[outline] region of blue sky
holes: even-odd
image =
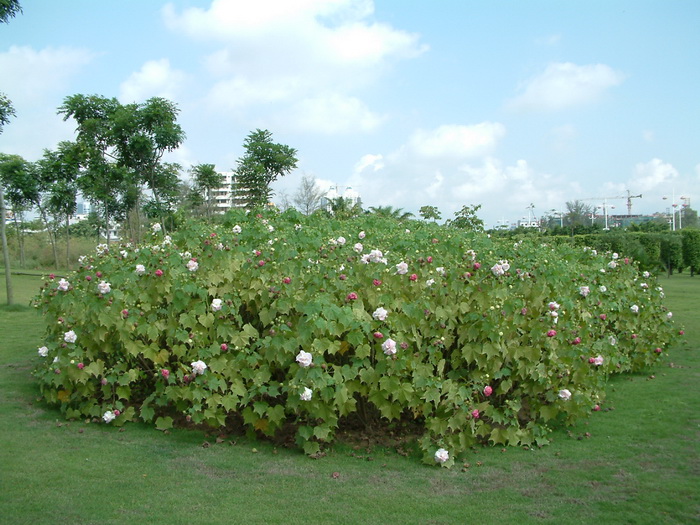
[[[298,170],[274,183],[278,193],[294,194],[303,175],[315,176],[321,186],[351,187],[360,193],[364,206],[392,205],[416,213],[423,204],[437,206],[446,220],[465,204],[482,204],[480,214],[488,227],[526,217],[531,203],[537,217],[576,198],[600,206],[602,197],[643,194],[633,201],[633,214],[661,211],[683,195],[698,209],[700,182],[700,2],[689,0],[578,1],[388,0],[215,0],[211,1],[107,0],[21,0],[24,13],[0,27],[0,89],[12,100],[18,114],[0,136],[0,151],[35,160],[62,140],[74,139],[74,123],[62,121],[55,111],[65,97],[77,93],[116,97],[123,103],[142,102],[156,95],[176,101],[188,140],[168,160],[178,162],[186,169],[198,163],[214,163],[221,172],[234,168],[246,135],[255,128],[270,129],[275,140],[298,149]],[[613,213],[626,213],[625,199],[612,199]]]

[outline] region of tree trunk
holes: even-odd
[[[70,269],[70,229],[69,231],[70,224],[69,219],[69,215],[66,215],[66,270]]]
[[[25,268],[24,243],[24,239],[22,229],[18,220],[18,216],[20,215],[20,212],[15,212],[13,221],[14,219],[15,228],[17,235],[18,246],[20,259],[20,268]]]
[[[6,286],[7,304],[9,305],[13,305],[13,294],[11,278],[11,272],[8,246],[6,236],[6,213],[4,199],[3,188],[0,184],[0,234],[2,246],[4,262]]]
[[[56,232],[52,230],[47,217],[44,208],[38,205],[39,210],[50,240],[52,248],[54,260],[54,265],[57,270],[59,267],[58,253],[56,243]]]

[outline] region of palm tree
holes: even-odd
[[[414,214],[410,212],[404,212],[402,208],[396,208],[396,209],[391,206],[379,206],[375,207],[370,207],[367,213],[371,213],[381,217],[394,219],[400,222],[408,219],[414,216]]]

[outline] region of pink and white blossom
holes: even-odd
[[[49,350],[46,346],[43,346],[38,349],[38,355],[42,357],[47,357]]]
[[[302,367],[306,368],[312,365],[313,357],[311,353],[301,350],[296,357],[296,362]]]
[[[565,401],[571,400],[570,399],[572,395],[571,392],[567,389],[561,389],[558,393],[559,398]]]
[[[361,240],[365,238],[366,234],[364,231],[360,231],[358,235],[358,238]]]
[[[219,311],[222,309],[222,305],[223,303],[222,299],[216,298],[212,300],[211,307],[212,311]]]
[[[362,244],[358,242],[353,246],[353,250],[357,253],[362,253],[363,249],[363,245]]]
[[[305,386],[303,391],[300,395],[300,400],[304,401],[308,401],[312,400],[313,392],[310,388],[306,387]]]
[[[382,344],[382,349],[385,354],[389,356],[394,355],[395,355],[397,351],[396,348],[396,343],[393,339],[389,338]]]
[[[72,330],[69,331],[64,333],[64,341],[67,343],[75,343],[77,339],[77,337],[76,333]]]
[[[590,292],[590,288],[587,286],[582,286],[579,288],[579,292],[583,297],[587,297],[588,296]]]
[[[143,275],[146,271],[146,269],[144,265],[142,264],[137,264],[135,268],[135,273],[138,275]]]
[[[448,461],[449,459],[449,453],[446,449],[442,448],[439,448],[435,453],[434,457],[436,462],[439,463],[444,463]]]
[[[200,375],[204,374],[204,373],[208,367],[202,360],[198,360],[196,361],[191,363],[192,370],[195,375]]]
[[[401,263],[396,264],[396,273],[400,275],[405,275],[408,271],[408,264],[403,261],[399,262]]]
[[[98,290],[99,293],[104,295],[111,292],[111,284],[105,281],[101,281],[97,286]]]
[[[378,307],[373,313],[372,315],[375,320],[385,321],[388,315],[388,311],[382,307]]]
[[[639,306],[635,304],[630,307],[630,311],[635,314],[639,312]]]
[[[187,269],[191,272],[193,272],[197,270],[199,265],[197,261],[194,259],[190,259],[187,264]]]
[[[70,285],[69,281],[65,280],[67,279],[62,278],[59,282],[57,288],[58,290],[62,291],[66,291],[69,289]]]

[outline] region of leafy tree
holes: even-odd
[[[480,203],[479,205],[464,205],[461,210],[455,212],[455,219],[449,220],[447,225],[451,227],[479,232],[484,230],[484,221],[478,217],[476,213],[481,207]]]
[[[0,0],[0,23],[9,23],[9,20],[14,17],[23,11],[18,0]]]
[[[9,254],[7,243],[6,230],[6,214],[3,183],[0,180],[0,237],[2,246],[6,280],[7,303],[11,305],[13,302],[13,294],[11,282],[11,276]],[[2,93],[0,93],[0,134],[2,134],[4,125],[9,123],[11,117],[15,116],[15,111],[10,100]],[[0,17],[4,22],[4,11],[0,11]]]
[[[575,200],[566,202],[566,212],[564,216],[564,223],[571,228],[579,225],[582,226],[587,226],[587,221],[594,210],[592,206],[587,204],[580,200]]]
[[[441,214],[438,208],[434,206],[427,205],[420,207],[419,213],[424,220],[431,220],[431,219],[435,222],[441,219]]]
[[[39,190],[36,179],[32,172],[32,164],[18,155],[12,155],[0,154],[0,182],[4,188],[7,199],[12,208],[20,258],[20,267],[24,267],[24,245],[23,224],[24,212],[30,209],[39,199]]]
[[[380,206],[376,207],[370,207],[368,212],[378,216],[393,219],[399,221],[403,221],[413,217],[413,214],[409,212],[404,212],[402,208],[394,208],[391,206]]]
[[[328,201],[328,209],[326,210],[326,214],[337,219],[344,220],[360,216],[363,210],[360,203],[358,202],[353,203],[352,199],[341,196]]]
[[[305,215],[309,215],[322,207],[323,201],[325,194],[317,185],[316,180],[313,176],[303,175],[300,186],[294,195],[292,200],[296,208]]]
[[[690,268],[691,276],[694,276],[700,269],[700,230],[688,228],[684,228],[682,231],[682,247],[683,261],[684,265]]]
[[[698,220],[698,216],[697,211],[693,209],[688,206],[681,209],[682,219],[682,228],[699,228],[700,224]]]
[[[223,185],[224,181],[224,176],[216,171],[214,164],[199,164],[190,168],[190,173],[192,174],[194,183],[194,191],[198,193],[202,198],[202,202],[205,206],[207,216],[211,218],[212,212],[212,205],[215,201],[213,191]]]
[[[296,150],[288,146],[272,142],[272,134],[267,130],[257,130],[250,133],[244,142],[245,154],[238,161],[236,171],[236,193],[249,209],[258,206],[262,206],[269,202],[272,192],[270,184],[278,178],[291,172],[297,165]]]
[[[4,93],[0,92],[0,133],[2,133],[4,125],[8,124],[12,117],[16,116],[16,113],[11,101]]]
[[[674,233],[668,233],[664,235],[663,234],[660,245],[660,258],[662,263],[666,268],[669,276],[671,276],[674,269],[682,272],[683,264],[683,259],[682,240],[681,236]]]

